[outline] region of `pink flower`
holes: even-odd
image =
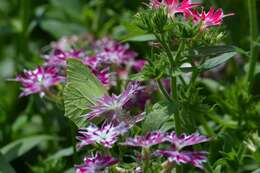
[[[96,43],[96,50],[97,54],[96,55],[100,60],[102,63],[107,64],[112,64],[121,65],[129,62],[129,60],[134,59],[137,55],[137,53],[129,49],[129,45],[127,44],[122,44],[118,42],[111,40],[107,38],[104,38]]]
[[[69,58],[81,58],[83,56],[83,52],[78,50],[65,51],[58,49],[54,49],[54,51],[49,55],[45,55],[44,57],[46,61],[46,63],[49,67],[50,66],[65,67],[66,65],[66,60]]]
[[[181,153],[177,151],[160,150],[159,150],[154,153],[157,155],[161,155],[167,157],[170,162],[174,162],[178,164],[185,164],[189,163],[191,159],[190,156],[185,154],[186,153]]]
[[[217,26],[222,24],[223,20],[223,18],[228,16],[235,15],[232,13],[224,15],[223,11],[220,7],[216,12],[212,6],[207,14],[206,11],[203,10],[200,14],[198,11],[194,10],[195,11],[186,11],[185,15],[187,19],[188,18],[192,17],[193,20],[195,24],[202,22],[201,29],[202,30],[203,30],[211,26]]]
[[[110,117],[113,119],[118,119],[123,110],[123,106],[135,95],[135,93],[141,89],[142,89],[139,85],[138,83],[130,83],[125,91],[123,92],[119,95],[112,94],[112,96],[110,96],[106,95],[96,100],[96,104],[94,106],[90,106],[89,109],[92,111],[85,115],[89,121],[97,117],[103,116]]]
[[[206,162],[207,162],[207,156],[206,158],[207,152],[203,151],[194,151],[190,152],[182,151],[184,152],[177,151],[159,150],[154,153],[157,155],[159,155],[167,157],[170,162],[174,162],[180,165],[183,164],[189,164],[193,165],[193,166],[198,168],[203,169],[203,163]]]
[[[110,123],[111,124],[104,125],[103,127],[99,128],[93,124],[86,128],[83,128],[79,129],[77,139],[79,140],[79,144],[77,146],[78,148],[82,148],[83,146],[91,144],[96,144],[94,143],[100,144],[107,148],[111,148],[113,144],[117,142],[118,138],[118,136],[122,134],[127,132],[129,128],[128,127],[125,123],[120,123],[120,124],[116,126]]]
[[[205,151],[195,151],[193,152],[189,152],[188,154],[190,155],[191,159],[190,163],[195,167],[202,169],[203,169],[203,163],[206,162],[207,162],[207,154],[209,154]]]
[[[135,61],[133,66],[136,71],[139,72],[142,70],[145,65],[146,63],[147,65],[147,61],[145,60],[137,60]]]
[[[109,72],[109,67],[106,68],[100,71],[94,70],[92,71],[103,85],[105,86],[109,86],[111,82],[110,80],[110,76],[111,74]]]
[[[151,99],[150,95],[153,93],[149,90],[151,89],[146,88],[145,89],[138,91],[137,92],[134,97],[130,100],[129,101],[126,105],[126,107],[130,109],[133,108],[139,108],[140,110],[144,110],[145,108],[146,103]]]
[[[88,67],[94,70],[98,70],[101,63],[101,61],[95,56],[91,56],[89,57],[85,57],[83,61],[83,64],[87,65]]]
[[[102,171],[106,168],[115,164],[119,161],[118,160],[110,156],[101,156],[98,152],[96,155],[92,157],[84,158],[84,164],[80,165],[76,165],[75,168],[75,172],[78,173],[97,173]]]
[[[163,133],[158,131],[156,132],[151,132],[147,134],[144,136],[137,136],[133,138],[129,138],[123,143],[120,144],[122,145],[132,146],[139,147],[150,147],[157,144],[163,143],[165,140],[165,133]]]
[[[65,77],[58,76],[57,71],[58,70],[54,67],[43,67],[39,66],[38,68],[33,71],[24,71],[24,73],[17,75],[16,80],[16,81],[21,82],[21,83],[23,87],[22,90],[24,91],[19,95],[22,96],[27,96],[31,94],[40,93],[43,97],[44,93],[44,90],[47,89],[52,86],[56,85],[65,79],[63,78]]]
[[[158,0],[151,0],[150,5],[151,8],[155,8],[156,9],[162,7],[167,7],[170,15],[175,15],[177,13],[184,13],[188,10],[192,8],[196,7],[200,5],[200,3],[192,3],[191,0],[184,0],[181,2],[178,1],[180,0],[162,0],[161,2]]]
[[[178,137],[174,131],[166,136],[166,141],[167,141],[171,142],[174,146],[176,150],[180,150],[185,147],[187,146],[191,146],[197,144],[205,142],[208,142],[210,139],[197,133],[195,133],[191,135],[187,135],[183,134],[179,136]]]

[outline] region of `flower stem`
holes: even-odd
[[[248,82],[252,83],[251,82],[254,76],[256,64],[257,58],[257,49],[255,43],[257,36],[257,13],[256,4],[256,0],[248,0],[248,7],[249,15],[250,33],[250,57],[249,64],[248,77],[247,75]]]
[[[143,164],[144,164],[143,167],[144,172],[150,173],[151,172],[151,168],[150,165],[151,167],[150,162],[150,149],[148,148],[143,148],[142,151],[142,156],[144,161]]]
[[[172,99],[169,95],[167,91],[164,87],[161,81],[162,80],[157,80],[157,83],[159,88],[161,92],[169,102],[172,102]]]
[[[62,97],[60,97],[54,94],[47,88],[43,90],[45,91],[44,92],[52,101],[57,102],[61,102],[62,101]]]
[[[215,134],[213,130],[209,127],[208,123],[205,118],[204,115],[201,115],[200,118],[201,123],[203,127],[207,134],[207,135],[211,136],[215,136]]]
[[[171,173],[173,168],[174,168],[175,164],[172,162],[166,161],[162,164],[163,170],[162,169],[161,173]]]

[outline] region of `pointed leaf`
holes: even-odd
[[[69,148],[62,149],[57,152],[46,159],[46,161],[55,160],[57,160],[63,157],[70,156],[73,154],[73,147],[67,147]]]
[[[36,136],[28,137],[16,140],[17,141],[12,142],[9,144],[0,149],[0,151],[4,156],[8,162],[9,162],[21,156],[26,153],[33,148],[41,143],[49,140],[53,140],[57,139],[57,137],[45,135],[38,135]]]
[[[15,173],[15,171],[11,165],[10,165],[6,159],[2,154],[0,151],[0,173]]]
[[[221,46],[204,47],[195,48],[190,50],[189,52],[190,56],[195,57],[202,57],[216,55],[225,53],[234,52],[236,51],[236,47],[232,46],[225,46],[221,45]]]
[[[221,55],[207,60],[201,65],[200,65],[199,69],[202,71],[206,71],[214,68],[224,63],[236,55],[236,53],[235,52],[231,52],[229,53],[225,53]]]
[[[152,34],[145,34],[141,35],[138,35],[134,36],[124,39],[124,41],[140,42],[152,41],[156,40],[156,37]]]
[[[65,112],[65,116],[69,118],[79,127],[80,127],[85,123],[85,119],[81,116],[87,111],[87,105],[93,104],[95,103],[95,99],[102,96],[106,93],[106,90],[99,81],[85,65],[81,63],[81,61],[74,59],[69,59],[67,63],[67,83],[64,90],[64,98]]]

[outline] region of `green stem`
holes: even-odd
[[[43,90],[45,91],[44,92],[50,99],[51,100],[55,102],[59,102],[58,103],[62,102],[62,100],[63,98],[58,96],[54,94],[47,88]]]
[[[172,102],[172,100],[167,91],[164,87],[161,81],[162,80],[157,80],[158,86],[161,92],[169,102]]]
[[[151,172],[150,157],[150,149],[148,148],[143,148],[142,151],[142,156],[144,161],[143,162],[144,166],[143,164],[143,168],[144,172],[149,173]]]
[[[255,43],[257,36],[257,13],[256,4],[256,0],[248,0],[248,6],[249,16],[250,34],[250,55],[249,66],[248,77],[247,75],[248,82],[252,83],[251,82],[254,76],[256,64],[257,58],[257,49]]]
[[[170,49],[165,40],[163,36],[161,36],[156,33],[154,33],[154,34],[156,38],[161,44],[163,48],[166,53],[170,63],[171,69],[174,67],[174,61],[173,56]]]
[[[177,100],[177,96],[178,98],[177,93],[177,78],[175,77],[171,77],[171,87],[172,97],[176,102]]]
[[[23,61],[25,57],[26,58],[30,58],[29,54],[28,45],[28,37],[27,32],[29,24],[30,16],[30,0],[21,0],[20,3],[20,19],[22,22],[22,29],[18,36],[18,44],[17,53],[20,58],[19,57],[18,61]]]
[[[103,2],[102,1],[98,1],[98,5],[96,11],[97,11],[95,20],[93,22],[92,26],[93,32],[97,32],[96,34],[98,34],[97,30],[98,32],[98,29],[100,22],[102,11],[103,6]]]
[[[182,173],[183,171],[182,166],[178,165],[176,167],[176,173]]]
[[[74,164],[77,164],[77,156],[76,141],[76,128],[74,123],[69,119],[68,120],[70,128],[72,144],[73,148],[73,158]]]
[[[200,118],[200,120],[204,129],[209,136],[215,136],[215,134],[213,130],[208,126],[208,123],[203,115],[201,115]]]
[[[176,133],[177,135],[181,135],[182,134],[181,119],[178,111],[176,111],[175,115],[174,113],[175,123],[175,127]]]
[[[162,170],[160,173],[171,173],[173,168],[175,167],[175,164],[173,162],[165,161],[162,165],[163,169]]]

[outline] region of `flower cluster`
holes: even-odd
[[[85,48],[75,49],[73,45],[77,45],[77,42],[80,42],[79,38],[73,40],[71,45],[64,46],[63,42],[54,44],[52,51],[48,55],[44,55],[44,59],[46,60],[46,64],[52,66],[56,66],[66,68],[66,60],[69,58],[76,58],[82,60],[83,63],[92,70],[93,74],[95,74],[98,79],[106,86],[110,87],[113,83],[110,71],[116,71],[116,69],[112,69],[112,66],[118,68],[124,67],[125,71],[128,73],[130,72],[125,69],[131,69],[135,64],[135,58],[138,54],[135,52],[130,50],[128,44],[122,44],[118,42],[105,37],[104,39],[93,41],[95,40],[91,40],[91,43]],[[126,65],[131,67],[126,68]],[[69,41],[65,42],[69,44]],[[86,42],[87,40],[83,40]]]
[[[154,145],[159,144],[166,142],[170,142],[172,146],[169,150],[158,150],[154,152],[154,155],[159,156],[163,156],[167,157],[170,162],[174,162],[178,164],[191,164],[196,167],[202,169],[203,169],[203,162],[206,162],[207,158],[206,156],[208,152],[204,151],[183,151],[183,148],[194,145],[209,141],[209,138],[202,136],[197,133],[191,135],[187,135],[183,134],[184,135],[177,136],[175,132],[169,133],[165,133],[157,131],[158,132],[151,132],[147,134],[144,136],[137,136],[133,138],[128,138],[125,142],[120,144],[125,145],[139,147],[148,148]]]
[[[184,0],[180,3],[179,0],[160,0],[162,1],[156,0],[151,0],[150,3],[150,8],[154,9],[165,8],[168,10],[168,14],[169,16],[173,16],[178,13],[180,13],[184,14],[186,20],[192,19],[193,23],[197,25],[197,24],[200,25],[200,29],[201,31],[211,26],[217,26],[222,24],[223,20],[223,18],[228,16],[233,15],[233,13],[227,14],[225,16],[222,9],[217,9],[215,12],[214,7],[209,8],[211,9],[207,13],[204,9],[200,12],[193,7],[197,7],[202,5],[199,3],[192,3],[191,0]]]
[[[82,37],[73,36],[62,38],[56,42],[53,42],[50,46],[52,50],[43,55],[44,65],[33,71],[27,71],[23,73],[25,74],[17,75],[16,81],[21,82],[23,86],[23,91],[21,96],[27,96],[31,94],[37,93],[41,93],[41,95],[44,95],[44,90],[50,87],[59,83],[66,78],[66,62],[68,58],[73,58],[78,59],[89,68],[90,68],[93,73],[101,82],[104,86],[111,87],[112,85],[116,85],[117,77],[121,80],[126,80],[128,75],[131,70],[140,71],[146,62],[143,60],[135,60],[137,53],[129,49],[129,44],[122,44],[106,37],[102,39],[96,41],[92,38],[86,37]],[[127,77],[122,77],[122,72]],[[41,80],[41,75],[46,76]],[[87,42],[87,45],[80,45]]]
[[[184,0],[181,2],[178,1],[180,0],[162,0],[161,2],[158,0],[151,0],[150,4],[151,8],[157,9],[159,8],[166,7],[168,10],[169,15],[175,15],[177,13],[184,13],[186,12],[190,9],[194,7],[196,7],[200,5],[200,3],[191,3],[191,0]]]
[[[100,128],[96,125],[92,124],[86,128],[79,129],[77,137],[78,143],[77,147],[80,149],[87,145],[94,144],[98,144],[105,148],[112,148],[114,144],[118,141],[119,136],[125,133],[136,123],[142,120],[143,118],[142,114],[134,117],[128,116],[129,115],[126,110],[124,106],[133,98],[136,93],[142,89],[139,84],[140,83],[135,82],[129,84],[126,89],[119,95],[112,94],[112,96],[106,95],[96,100],[96,104],[87,108],[91,111],[85,115],[89,122],[95,118],[101,117],[105,120],[103,124]],[[100,170],[99,167],[103,168],[107,167],[111,165],[106,162],[99,162],[93,166],[92,161],[89,165],[85,160],[85,164],[81,166],[76,166],[76,171],[82,173],[87,173],[91,170]],[[105,156],[111,158],[113,157],[107,156]]]

